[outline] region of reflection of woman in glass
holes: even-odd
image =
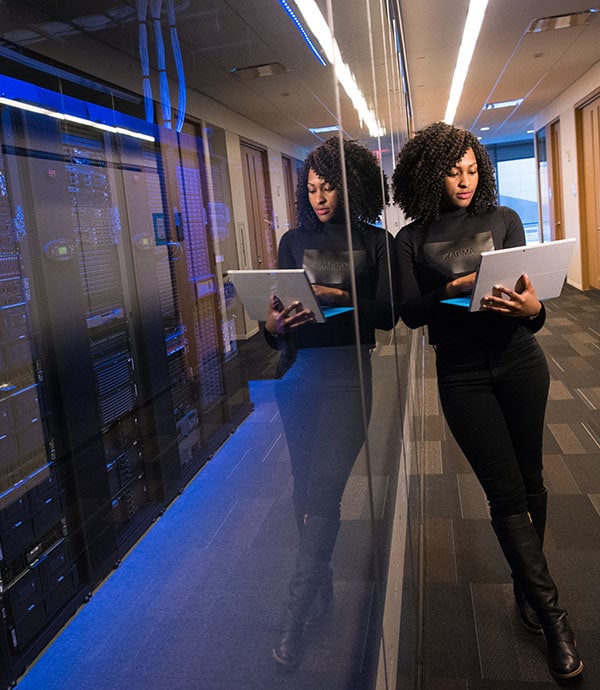
[[[550,672],[560,679],[578,676],[583,668],[564,609],[559,605],[556,587],[548,571],[542,547],[546,518],[546,493],[542,473],[542,447],[545,411],[549,386],[549,374],[545,357],[534,336],[545,323],[545,311],[526,275],[520,278],[517,286],[500,286],[482,300],[482,312],[473,312],[441,301],[471,292],[481,251],[525,245],[524,229],[518,215],[510,209],[497,206],[493,167],[484,148],[470,132],[437,122],[418,133],[401,151],[393,177],[394,199],[413,221],[396,235],[401,316],[410,328],[428,325],[429,339],[435,350],[439,394],[446,421],[487,495],[494,530],[512,571],[519,618],[528,631],[545,634]]]
[[[265,327],[267,340],[272,346],[297,350],[293,366],[277,384],[277,399],[289,450],[293,479],[293,502],[300,539],[280,638],[273,651],[274,660],[290,670],[302,662],[306,625],[323,620],[333,596],[332,572],[329,565],[340,524],[340,505],[344,488],[364,439],[371,403],[371,372],[369,354],[375,343],[375,328],[388,329],[394,326],[387,252],[390,237],[383,229],[370,225],[380,217],[384,204],[385,179],[372,153],[355,142],[343,141],[351,224],[350,234],[345,223],[340,140],[332,137],[307,157],[297,186],[298,227],[287,232],[281,239],[278,254],[280,268],[305,268],[321,305],[350,307],[353,303],[353,277],[356,285],[357,333],[353,309],[329,318],[324,324],[315,323],[313,314],[298,304],[284,305],[273,297]],[[349,252],[349,234],[353,249]],[[363,393],[359,381],[362,373]]]

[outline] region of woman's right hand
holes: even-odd
[[[474,272],[455,279],[446,285],[446,294],[448,298],[453,298],[469,294],[473,291],[476,277],[476,272]]]
[[[265,323],[265,329],[270,333],[274,335],[281,335],[286,332],[293,330],[308,323],[315,323],[315,318],[314,313],[310,310],[304,309],[302,303],[298,301],[294,301],[289,306],[284,306],[280,299],[274,294],[269,303],[267,319]]]

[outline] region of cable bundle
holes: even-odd
[[[165,46],[162,33],[161,14],[163,0],[137,0],[137,15],[139,27],[139,48],[142,71],[146,121],[154,122],[154,113],[150,72],[147,19],[149,1],[157,55],[157,65],[159,76],[161,112],[163,126],[170,129],[173,124],[166,60]],[[181,131],[185,120],[186,90],[183,60],[176,25],[174,0],[166,0],[169,23],[170,39],[177,72],[178,88],[178,103],[176,131]]]

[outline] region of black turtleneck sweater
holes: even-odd
[[[375,329],[390,330],[397,320],[393,317],[387,254],[393,245],[393,237],[384,230],[375,226],[361,223],[352,230],[352,245],[356,280],[361,343],[370,346],[375,344]],[[347,231],[346,226],[332,223],[324,223],[314,230],[300,226],[285,233],[280,242],[278,252],[279,268],[305,268],[311,283],[343,289],[352,295]],[[331,317],[323,324],[309,324],[294,331],[295,344],[298,348],[355,345],[354,317],[351,311]]]
[[[478,268],[480,252],[490,250],[525,245],[525,235],[520,218],[511,208],[501,206],[483,214],[470,216],[464,208],[443,214],[439,219],[425,225],[414,222],[404,227],[395,238],[401,319],[412,329],[427,324],[430,344],[435,345],[459,344],[466,345],[483,345],[509,339],[517,329],[523,327],[533,332],[541,328],[546,317],[543,306],[539,316],[533,320],[509,318],[492,312],[470,312],[462,307],[442,303],[446,284],[456,278],[474,271]]]

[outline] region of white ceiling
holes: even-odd
[[[596,63],[600,60],[600,16],[596,15],[588,25],[536,33],[526,33],[533,19],[580,12],[594,7],[588,0],[490,0],[457,113],[454,121],[469,128],[491,127],[488,133],[483,133],[485,141],[522,138],[532,126],[534,117]],[[406,48],[416,128],[443,117],[467,8],[466,0],[446,2],[442,0],[401,0],[405,28]],[[481,110],[486,103],[518,99],[525,98],[517,109]]]
[[[310,148],[320,141],[307,128],[335,123],[338,110],[331,68],[319,65],[277,0],[174,0],[177,31],[182,51],[188,92],[200,92],[301,146]],[[533,34],[526,33],[532,19],[586,10],[591,6],[582,0],[490,0],[455,122],[476,130],[488,125],[484,143],[523,138],[532,125],[533,117],[600,59],[600,18],[596,15],[589,25]],[[142,92],[136,0],[0,0],[0,34],[6,41],[108,81]],[[402,16],[415,128],[443,118],[467,9],[467,0],[398,0]],[[334,29],[342,55],[388,132],[402,127],[402,97],[388,35],[382,36],[380,0],[332,0]],[[280,62],[286,69],[285,73],[243,81],[231,69]],[[340,94],[340,110],[344,130],[353,137],[368,138],[346,96]],[[162,21],[167,51],[167,70],[172,77],[176,74],[168,36],[167,0],[163,1]],[[524,97],[523,103],[516,109],[481,111],[485,103]],[[151,63],[157,67],[151,23],[148,27]],[[326,13],[328,0],[317,0]]]

